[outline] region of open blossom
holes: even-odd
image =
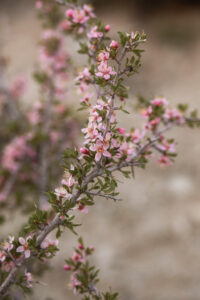
[[[116,75],[116,73],[117,72],[113,71],[112,67],[107,65],[107,63],[102,61],[98,67],[98,72],[94,74],[98,77],[106,79],[104,80],[109,80],[111,76],[112,75]]]
[[[71,187],[78,182],[73,178],[73,177],[69,172],[65,172],[64,175],[64,177],[61,182],[62,184],[63,185],[67,185],[65,186]]]
[[[147,118],[151,115],[152,111],[152,106],[149,106],[146,110],[145,108],[141,110],[143,111],[141,113],[143,117]]]
[[[178,122],[178,124],[183,124],[185,121],[182,115],[178,110],[174,109],[169,109],[167,108],[164,115],[164,118],[169,121],[169,120],[174,121],[174,120]]]
[[[6,250],[7,251],[11,251],[13,248],[13,242],[15,238],[13,237],[15,236],[9,236],[9,240],[7,241],[2,242],[2,245],[1,243],[2,248]]]
[[[82,80],[86,81],[91,79],[91,74],[88,68],[84,68],[82,72],[80,72],[78,77],[76,79],[77,81]]]
[[[89,20],[91,15],[89,10],[87,9],[69,9],[66,11],[66,15],[68,19],[69,18],[71,22],[75,23],[76,24],[81,24],[81,25],[85,23]]]
[[[44,238],[46,239],[42,242],[41,247],[43,249],[45,249],[49,247],[50,246],[58,246],[59,241],[57,240],[55,240],[53,241],[48,238]]]
[[[109,145],[109,141],[105,139],[106,140],[100,141],[102,140],[97,140],[95,144],[93,144],[90,146],[90,150],[96,152],[95,156],[95,160],[98,162],[101,158],[102,156],[106,157],[111,158],[111,156],[110,152],[108,152]]]
[[[6,252],[2,251],[0,251],[0,262],[3,263],[5,261],[6,257]]]
[[[103,33],[98,31],[98,27],[96,26],[95,25],[87,35],[89,39],[97,39],[103,37]]]
[[[55,195],[58,197],[67,198],[65,199],[70,199],[72,195],[69,193],[67,191],[64,187],[59,187],[55,189]]]
[[[24,252],[25,258],[29,258],[31,254],[31,252],[29,246],[28,241],[30,238],[31,237],[27,237],[25,240],[23,237],[19,237],[19,243],[22,245],[20,246],[16,249],[16,253],[17,252],[21,253]]]
[[[168,101],[164,98],[156,98],[152,100],[151,103],[155,106],[167,106],[168,105]]]
[[[158,161],[158,163],[162,166],[171,166],[172,164],[171,160],[170,160],[169,156],[164,155],[160,155],[157,161]]]
[[[133,147],[132,143],[123,142],[120,146],[118,150],[119,153],[116,156],[116,158],[120,158],[124,156],[126,156],[126,161],[128,161],[132,158],[130,157],[135,153],[135,149]]]
[[[85,138],[89,140],[94,141],[97,137],[99,134],[97,130],[97,126],[95,125],[96,124],[90,123],[89,122],[88,127],[82,129],[82,131],[85,135]]]
[[[157,146],[160,150],[170,153],[176,153],[175,144],[176,143],[169,143],[165,140],[162,140],[162,144],[158,144],[158,146]]]
[[[102,51],[98,54],[97,59],[100,63],[101,61],[105,62],[109,59],[110,55],[110,53],[106,51]]]
[[[139,129],[134,129],[136,130],[131,131],[130,136],[133,142],[137,144],[137,142],[138,144],[143,137],[144,137],[145,133],[145,132],[140,133]]]
[[[74,262],[83,262],[84,260],[82,256],[78,253],[75,251],[72,256],[73,263]]]

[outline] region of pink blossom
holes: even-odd
[[[98,71],[100,72],[95,73],[96,76],[102,78],[102,76],[105,80],[109,80],[111,76],[112,75],[116,75],[116,73],[117,72],[113,71],[112,67],[107,65],[107,63],[102,61],[98,67]]]
[[[16,252],[20,252],[20,253],[24,252],[25,258],[29,258],[31,254],[31,252],[29,247],[28,240],[31,238],[29,237],[25,239],[23,237],[19,237],[19,243],[22,245],[20,246],[16,249]]]
[[[169,109],[167,108],[165,112],[164,117],[167,120],[175,121],[174,120],[178,122],[178,124],[183,124],[185,121],[182,114],[177,110],[175,109]]]
[[[158,163],[162,166],[171,166],[172,164],[172,163],[169,157],[165,155],[160,155],[158,159]]]
[[[66,12],[66,16],[69,18],[73,18],[74,14],[74,10],[72,9],[68,9]]]
[[[110,25],[106,25],[105,27],[105,31],[108,32],[110,31],[111,27]]]
[[[100,141],[102,140],[97,140],[95,144],[93,144],[90,146],[90,150],[96,152],[95,156],[95,160],[98,162],[101,158],[102,156],[106,157],[111,158],[111,154],[107,150],[109,147],[109,141],[105,139],[106,140]]]
[[[1,244],[3,249],[4,249],[9,252],[10,251],[13,249],[13,242],[15,238],[13,237],[15,236],[9,236],[9,240],[7,241],[2,242],[2,244]]]
[[[123,142],[122,145],[121,144],[118,151],[120,152],[116,155],[116,158],[120,158],[124,156],[124,154],[127,158],[125,159],[128,161],[130,160],[132,155],[135,153],[135,149],[134,149],[132,144],[125,142]]]
[[[67,185],[65,186],[71,187],[75,184],[77,183],[71,174],[72,173],[66,172],[65,171],[64,177],[61,182],[62,184],[63,185]]]
[[[4,251],[0,251],[0,262],[3,263],[5,261],[6,257],[6,253]]]
[[[81,147],[80,150],[80,152],[84,155],[89,155],[89,150],[85,147]]]
[[[108,60],[110,56],[110,53],[106,51],[102,51],[98,54],[97,59],[99,61],[103,61],[104,62]]]
[[[71,29],[71,23],[67,20],[65,20],[61,22],[59,26],[60,28],[60,29],[64,30],[68,30]]]
[[[49,247],[50,246],[56,246],[57,247],[59,242],[60,241],[56,240],[53,241],[48,238],[44,238],[46,239],[42,242],[41,247],[43,249],[45,249]]]
[[[82,250],[84,249],[84,246],[81,244],[79,244],[78,247],[81,251]]]
[[[142,113],[141,111],[142,115],[143,116],[146,118],[147,118],[151,115],[152,111],[152,106],[150,106],[146,109],[142,109]]]
[[[164,98],[156,98],[150,102],[155,106],[167,106],[168,105],[168,101]]]
[[[36,1],[36,9],[41,9],[43,6],[43,2],[41,1]]]
[[[65,268],[63,269],[67,271],[71,270],[71,267],[67,264],[65,264],[63,268]]]
[[[86,205],[79,203],[77,209],[78,207],[78,210],[86,214],[88,213],[88,209]]]
[[[110,47],[115,49],[116,51],[119,47],[119,43],[118,42],[113,40],[110,45]]]
[[[87,35],[89,39],[97,39],[103,37],[103,33],[98,31],[98,27],[96,26],[95,25]]]
[[[123,128],[117,128],[117,130],[120,134],[124,134],[125,133],[125,129]]]
[[[133,130],[135,131],[132,131],[130,135],[133,142],[135,143],[139,143],[140,141],[144,136],[144,131],[143,133],[139,133],[141,132],[137,129]]]
[[[71,193],[70,195],[64,187],[59,187],[55,189],[55,195],[58,197],[69,199],[71,198]]]
[[[84,261],[81,255],[75,251],[73,254],[72,258],[73,262],[76,262],[74,263],[79,262],[83,262]]]

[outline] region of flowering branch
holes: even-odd
[[[62,32],[74,34],[78,40],[80,45],[79,52],[88,56],[88,66],[76,77],[76,83],[82,93],[81,110],[88,109],[88,119],[86,127],[82,129],[85,140],[82,146],[74,150],[67,148],[64,153],[65,170],[59,187],[49,194],[49,202],[53,209],[48,212],[39,209],[30,217],[28,225],[24,229],[24,236],[7,242],[10,246],[9,250],[17,262],[8,271],[8,266],[12,261],[6,251],[2,250],[0,254],[4,278],[0,287],[0,295],[7,293],[11,284],[15,283],[21,286],[26,283],[30,288],[31,282],[30,273],[26,278],[26,282],[17,276],[31,258],[43,260],[51,259],[58,251],[57,242],[48,240],[48,234],[55,230],[57,239],[65,227],[74,232],[75,227],[73,211],[78,210],[86,213],[89,206],[94,204],[95,196],[103,197],[118,200],[117,182],[114,176],[114,171],[120,171],[125,177],[134,176],[134,167],[145,167],[149,159],[155,157],[160,165],[171,165],[176,155],[175,144],[174,140],[166,138],[164,133],[175,126],[192,126],[194,118],[198,126],[198,119],[194,111],[187,117],[186,110],[183,106],[176,109],[171,109],[166,99],[160,98],[149,100],[140,99],[139,105],[142,109],[143,125],[140,129],[134,128],[128,131],[118,126],[117,117],[117,111],[127,112],[125,108],[125,100],[128,96],[128,89],[123,83],[124,79],[138,72],[140,65],[142,51],[139,46],[147,40],[145,34],[119,32],[119,41],[111,40],[108,35],[111,26],[102,24],[96,17],[91,7],[87,5],[79,6],[76,1],[66,1],[70,4],[65,13],[66,19],[60,23],[59,27]],[[54,51],[59,39],[57,35],[50,33],[45,36],[44,44],[52,46],[48,50]],[[86,289],[80,291],[88,293],[95,299],[101,299],[95,286],[89,284]],[[46,11],[45,5],[46,1],[37,1],[37,8]],[[50,9],[57,11],[54,3]],[[106,299],[116,299],[116,295],[112,298],[104,297]],[[95,99],[93,91],[97,91]],[[63,1],[57,0],[60,5]],[[160,156],[156,156],[158,150]],[[37,74],[40,79],[41,74]]]

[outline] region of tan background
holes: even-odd
[[[154,163],[150,163],[145,171],[137,170],[135,181],[131,180],[119,184],[121,196],[125,201],[116,204],[102,199],[97,199],[95,207],[91,208],[88,215],[79,220],[83,225],[78,231],[85,236],[86,243],[93,244],[97,249],[94,256],[95,263],[101,270],[101,286],[105,289],[111,287],[120,292],[121,300],[200,300],[200,294],[200,134],[200,130],[176,129],[171,135],[177,139],[179,154],[173,167],[162,169]],[[107,0],[108,5],[99,6],[98,15],[107,23],[111,24],[113,29],[112,33],[119,30],[128,31],[143,30],[147,33],[148,41],[146,45],[141,72],[130,83],[132,96],[129,101],[130,109],[134,103],[134,95],[140,94],[150,97],[157,95],[165,95],[173,105],[180,102],[188,102],[193,107],[200,108],[200,12],[198,7],[185,6],[171,7],[170,9],[162,8],[158,11],[136,11],[133,3],[121,1],[117,4]],[[7,1],[3,0],[0,9],[0,51],[10,57],[11,63],[9,70],[10,78],[19,73],[24,73],[29,79],[29,91],[25,102],[35,100],[37,96],[37,90],[31,79],[31,75],[37,55],[37,48],[36,44],[40,36],[40,25],[36,18],[32,1]],[[72,246],[76,245],[76,237],[66,232],[63,236],[60,245],[62,252],[54,259],[52,271],[46,274],[42,280],[48,286],[37,286],[35,299],[45,299],[53,296],[56,300],[77,299],[67,288],[68,275],[62,269],[64,259],[72,254]],[[134,113],[129,116],[120,116],[121,123],[128,128],[137,124],[139,119]],[[10,220],[10,227],[4,227],[4,234],[8,232],[14,233],[14,223],[16,232],[21,223],[15,213]],[[82,58],[73,52],[78,47],[69,39],[67,47],[79,66],[82,62]]]

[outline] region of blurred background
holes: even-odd
[[[101,199],[97,199],[95,207],[90,209],[89,214],[77,220],[83,224],[78,230],[88,244],[92,244],[97,248],[93,259],[100,269],[101,287],[106,289],[112,286],[113,290],[119,291],[122,300],[200,300],[200,294],[200,134],[199,130],[179,129],[173,131],[170,136],[174,137],[178,142],[177,148],[179,153],[174,166],[162,169],[154,163],[150,163],[145,171],[137,170],[135,180],[127,180],[123,182],[119,177],[119,189],[123,202],[115,203]],[[141,72],[128,82],[132,96],[129,101],[129,110],[133,108],[135,97],[140,94],[149,98],[156,96],[165,96],[174,107],[178,103],[189,103],[192,108],[200,108],[200,1],[182,0],[122,0],[112,0],[108,1],[97,0],[92,2],[96,8],[97,15],[102,18],[105,23],[111,25],[113,37],[117,31],[146,31],[147,37]],[[25,74],[29,81],[28,95],[24,101],[33,101],[37,96],[37,88],[31,78],[37,56],[37,45],[41,32],[40,24],[36,17],[33,0],[0,0],[0,53],[9,57],[11,62],[9,68],[8,76],[13,76],[20,73]],[[35,296],[31,299],[45,299],[53,297],[58,300],[69,299],[77,299],[67,287],[68,275],[63,270],[63,261],[72,254],[72,246],[76,246],[76,238],[69,232],[64,234],[60,242],[61,254],[56,257],[52,263],[52,271],[45,274],[41,281],[45,282],[47,286],[37,285]],[[77,66],[84,65],[83,58],[74,52],[78,46],[69,38],[67,47]],[[128,128],[139,124],[139,117],[135,114],[120,116],[120,121]],[[13,233],[13,224],[17,233],[24,218],[20,222],[18,216],[13,215],[9,225],[0,229],[8,233]],[[78,107],[78,95],[73,95],[77,98],[76,105],[74,100],[69,97],[69,101]]]

